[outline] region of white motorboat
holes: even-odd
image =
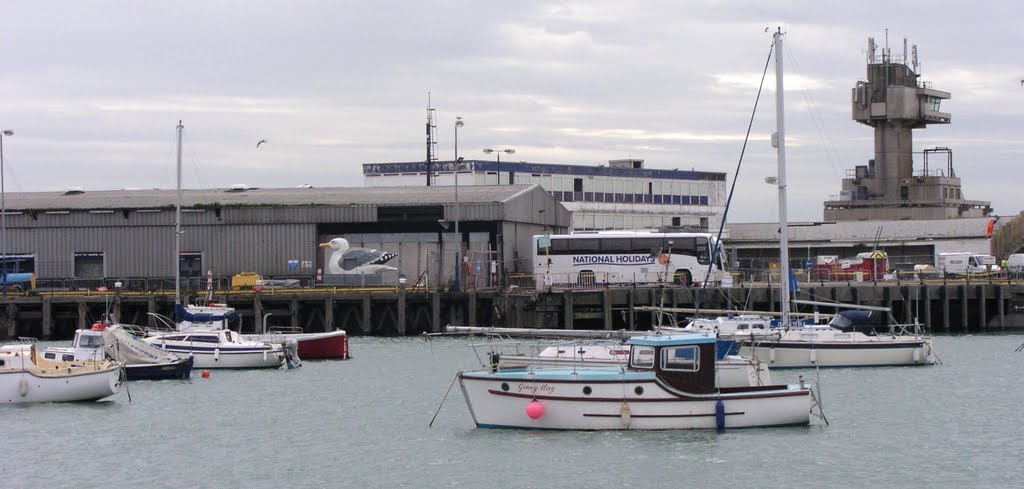
[[[121,384],[121,364],[109,360],[91,361],[53,361],[40,358],[34,343],[24,345],[8,345],[0,348],[0,403],[63,402],[94,401],[109,397],[117,393]]]
[[[303,332],[299,329],[285,328],[272,328],[261,333],[241,334],[241,340],[246,341],[291,344],[296,343],[298,357],[304,359],[350,359],[347,333],[340,329],[333,331],[310,333]],[[229,329],[229,321],[240,319],[235,309],[220,303],[210,303],[203,305],[177,306],[175,329],[184,332],[200,330],[205,331],[214,331]],[[268,321],[265,315],[264,324]]]
[[[124,364],[125,380],[189,379],[194,360],[190,357],[180,357],[172,353],[159,350],[126,331],[122,325],[102,323],[95,323],[91,329],[80,329],[76,331],[71,347],[48,347],[44,349],[42,355],[44,359],[55,361],[65,361],[102,360],[108,358]]]
[[[687,325],[677,330],[670,327],[661,328],[666,331],[693,332],[714,332],[721,338],[730,338],[766,336],[773,333],[773,318],[769,316],[752,314],[733,314],[714,317],[700,317],[691,319]]]
[[[259,368],[278,368],[284,364],[287,354],[283,345],[257,341],[247,341],[242,339],[237,332],[230,330],[209,331],[193,330],[185,332],[158,333],[144,338],[145,342],[163,350],[185,357],[190,356],[194,358],[193,368],[201,369],[218,368],[240,369]]]
[[[500,365],[481,370],[460,372],[457,376],[472,417],[478,427],[499,428],[593,430],[734,428],[808,424],[811,410],[811,390],[805,384],[723,388],[716,386],[715,348],[716,338],[714,334],[640,335],[629,339],[629,362],[616,366],[541,367],[502,369]]]

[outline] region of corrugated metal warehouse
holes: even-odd
[[[504,265],[487,278],[496,282],[506,273],[517,271],[528,262],[533,234],[566,232],[571,222],[570,212],[537,185],[471,186],[458,188],[458,206],[455,187],[300,188],[288,189],[247,188],[183,190],[181,253],[179,264],[184,276],[204,276],[208,270],[220,278],[247,271],[275,277],[313,277],[324,265],[325,254],[317,245],[336,237],[345,237],[352,245],[399,254],[387,263],[399,270],[384,282],[394,283],[402,275],[408,280],[449,281],[453,275],[458,239],[454,231],[457,217],[467,257],[490,266],[490,259]],[[174,276],[176,190],[78,191],[7,193],[6,231],[0,244],[10,272],[34,272],[41,279],[162,278]]]

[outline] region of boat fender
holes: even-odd
[[[213,358],[214,356],[214,360],[217,361],[219,360],[220,349],[219,348],[215,348]]]
[[[775,350],[773,346],[769,351],[769,361],[773,364],[776,360]]]
[[[533,400],[527,404],[526,408],[526,412],[528,416],[532,419],[538,419],[542,417],[544,412],[544,407],[538,400]]]
[[[912,349],[912,359],[914,363],[919,363],[920,361],[921,353],[921,349],[916,347]]]
[[[721,430],[725,428],[725,411],[724,402],[719,398],[716,403],[715,409],[715,413],[716,425],[717,429]]]
[[[812,348],[810,351],[810,362],[812,363],[816,363],[816,350]]]
[[[29,389],[29,385],[26,379],[23,376],[19,381],[19,386],[18,391],[20,396],[23,397],[27,396]]]
[[[629,406],[625,403],[623,403],[620,409],[620,415],[623,427],[629,427],[631,420],[631,414]]]

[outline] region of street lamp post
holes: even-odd
[[[498,167],[496,173],[498,175],[497,184],[500,184],[500,153],[515,154],[515,149],[511,148],[496,149],[488,148],[483,149],[483,153],[488,154],[495,153],[497,157],[497,163]]]
[[[458,153],[458,129],[464,125],[462,118],[460,116],[455,119],[454,131],[455,135],[454,140],[455,155],[454,162],[455,190],[455,233],[457,236],[457,249],[455,265],[455,286],[456,290],[461,290],[460,283],[462,263],[462,237],[459,230],[460,213],[458,192],[459,180],[459,171],[461,163]]]
[[[5,201],[3,151],[3,136],[13,136],[14,130],[6,129],[0,132],[0,252],[2,252],[2,273],[0,273],[0,278],[2,278],[2,296],[7,297],[7,265],[6,224],[6,210]]]

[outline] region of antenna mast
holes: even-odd
[[[427,176],[426,185],[431,187],[433,176],[432,166],[434,162],[438,160],[436,153],[436,124],[434,118],[434,110],[431,105],[430,98],[430,92],[428,92],[427,122],[426,123],[426,170]]]

